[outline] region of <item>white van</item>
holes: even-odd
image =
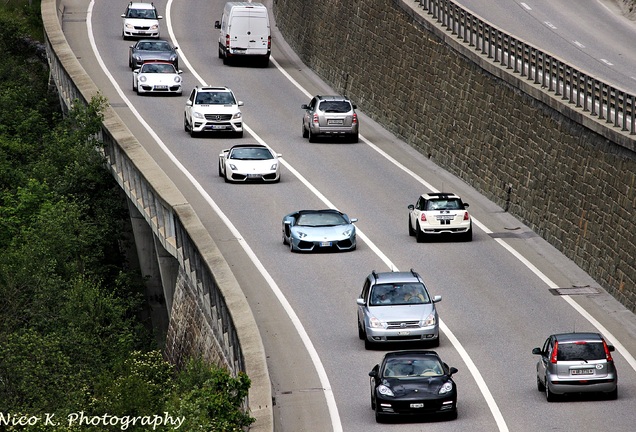
[[[220,29],[219,36],[219,56],[226,65],[233,58],[249,56],[259,59],[264,67],[268,65],[271,51],[271,40],[269,18],[267,9],[262,3],[242,2],[227,2],[224,8],[222,20],[215,22],[215,28]]]

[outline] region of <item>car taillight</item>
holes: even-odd
[[[606,358],[606,359],[608,362],[613,361],[609,348],[605,340],[603,340],[603,344],[605,352]]]
[[[422,213],[421,216],[421,221],[427,221],[425,213]]]
[[[268,36],[268,38],[267,49],[270,50],[271,48],[271,36]]]
[[[230,46],[230,35],[228,34],[226,34],[226,39],[225,44],[226,48],[229,48]]]
[[[554,347],[552,353],[550,360],[551,363],[556,364],[557,362],[557,356],[558,346],[558,342],[555,341]]]
[[[319,122],[319,118],[318,114],[314,114],[313,117],[313,123],[318,124]]]
[[[466,212],[464,214],[463,220],[465,221],[469,220],[469,214],[470,213]]]
[[[352,117],[352,123],[353,125],[357,124],[357,115],[355,112]]]

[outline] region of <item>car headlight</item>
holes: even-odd
[[[142,83],[147,81],[147,77],[143,75],[139,77],[139,82],[143,82]]]
[[[233,115],[233,119],[240,119],[242,117],[242,113],[240,112],[238,112]]]
[[[390,388],[383,384],[382,384],[377,387],[378,393],[379,393],[385,396],[394,396],[394,394]]]
[[[383,328],[385,327],[382,321],[375,317],[371,317],[369,321],[370,325],[370,327],[375,328]]]
[[[203,119],[205,118],[203,114],[199,112],[196,112],[196,111],[192,113],[192,116],[195,118],[199,119]]]
[[[453,383],[450,381],[446,381],[441,387],[439,391],[439,394],[445,394],[451,392],[453,389]]]
[[[307,236],[307,234],[303,232],[299,231],[297,231],[297,235],[299,238],[303,238]]]
[[[155,24],[151,26],[150,29],[153,30],[157,30],[159,26],[158,24]]]
[[[180,76],[175,76],[174,79],[175,83],[180,83],[182,80]]]
[[[236,166],[233,164],[228,164],[231,169],[235,171],[237,170]]]
[[[130,29],[134,28],[134,26],[132,24],[128,23],[126,23],[125,26],[125,28]]]
[[[353,230],[354,229],[350,228],[348,229],[343,232],[343,236],[348,236],[346,237],[350,236]]]
[[[435,315],[436,314],[432,313],[423,321],[422,322],[422,327],[426,327],[435,325],[436,321]]]
[[[270,170],[274,171],[275,170],[277,169],[277,163],[273,163],[271,167],[270,166]]]

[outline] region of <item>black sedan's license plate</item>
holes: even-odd
[[[419,408],[423,408],[424,407],[424,403],[411,403],[410,406],[410,408],[415,408],[415,409]]]

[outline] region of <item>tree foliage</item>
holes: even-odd
[[[57,432],[87,429],[61,421],[70,413],[86,412],[92,415],[141,416],[170,412],[171,416],[185,416],[187,423],[180,430],[232,431],[240,430],[254,421],[242,409],[250,383],[246,375],[232,377],[226,370],[209,366],[194,360],[182,371],[177,371],[164,360],[153,339],[147,324],[140,319],[144,307],[143,286],[140,276],[132,272],[121,249],[127,216],[119,187],[104,167],[98,139],[105,99],[96,96],[86,107],[79,103],[65,117],[60,114],[56,95],[48,90],[48,73],[40,45],[33,42],[34,13],[32,8],[14,9],[10,12],[0,4],[0,79],[4,83],[0,98],[0,248],[0,384],[0,414],[39,416],[55,414],[58,425],[39,423],[30,426],[2,425],[0,429]],[[146,426],[129,426],[128,431],[145,431]]]

